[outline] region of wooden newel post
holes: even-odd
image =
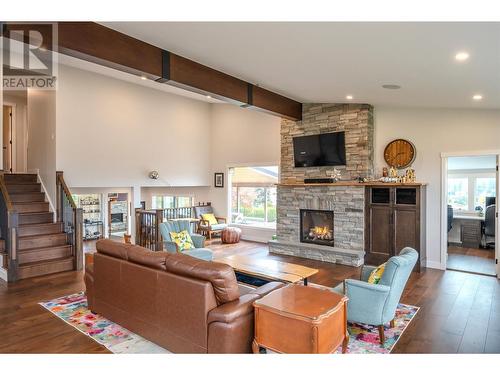
[[[155,242],[156,242],[155,246],[155,250],[158,251],[162,251],[163,249],[163,242],[162,237],[160,231],[160,225],[163,221],[164,210],[162,209],[156,209],[155,228]]]

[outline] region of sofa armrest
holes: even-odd
[[[372,293],[378,293],[383,295],[387,295],[390,291],[390,287],[385,285],[377,284],[372,284],[364,281],[352,279],[345,279],[346,292],[353,291],[364,291]]]
[[[249,314],[253,312],[253,302],[261,297],[256,294],[250,293],[240,297],[240,298],[236,300],[219,306],[211,310],[208,314],[207,323],[209,324],[215,322],[230,323],[242,316]]]
[[[363,265],[361,268],[360,280],[363,281],[368,281],[369,275],[370,277],[371,272],[377,268],[376,266]]]
[[[219,224],[220,223],[227,223],[227,219],[224,217],[216,217],[216,218]]]
[[[190,235],[192,240],[195,247],[196,248],[204,248],[205,238],[205,236],[198,234],[193,233],[193,234]]]
[[[87,263],[85,266],[84,282],[85,284],[85,294],[87,298],[87,305],[89,309],[89,310],[93,311],[94,307],[94,264],[92,263]]]
[[[199,222],[199,227],[200,227],[204,229],[210,229],[210,225],[209,221],[201,218]]]

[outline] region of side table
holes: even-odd
[[[252,347],[254,353],[258,353],[261,347],[280,353],[331,353],[336,351],[338,347],[342,344],[342,352],[346,353],[349,336],[347,330],[347,304],[348,298],[325,289],[295,284],[291,284],[270,293],[261,299],[254,302],[255,316],[255,336]]]

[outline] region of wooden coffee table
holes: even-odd
[[[291,284],[282,288],[275,290],[253,303],[255,314],[255,336],[252,347],[254,353],[259,353],[261,347],[280,353],[331,353],[336,351],[338,347],[342,344],[342,352],[346,353],[349,336],[347,330],[347,297],[326,289],[295,284]]]
[[[319,272],[315,269],[290,263],[283,262],[263,257],[252,257],[236,255],[224,258],[213,260],[230,266],[238,273],[259,279],[270,281],[280,281],[288,283],[294,283],[303,282],[306,286],[309,277]]]

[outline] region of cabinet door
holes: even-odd
[[[369,223],[368,234],[369,236],[367,250],[365,260],[367,264],[378,265],[386,261],[389,257],[393,255],[392,236],[391,230],[392,226],[392,208],[388,206],[371,206],[369,209],[369,217],[368,219]]]
[[[394,249],[397,255],[405,247],[411,247],[419,251],[419,246],[418,215],[416,210],[406,209],[400,209],[396,208],[394,211]]]

